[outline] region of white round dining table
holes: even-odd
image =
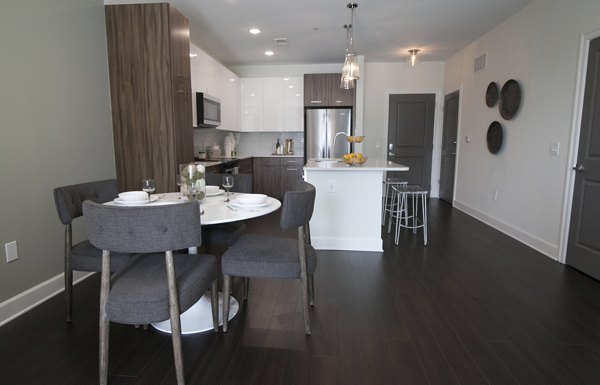
[[[224,192],[220,194],[206,197],[200,206],[202,212],[201,219],[201,225],[207,226],[246,220],[266,215],[277,210],[281,207],[281,201],[268,196],[264,204],[251,206],[236,204],[236,197],[242,193],[229,193],[230,202],[226,202],[227,196]],[[201,299],[180,315],[182,334],[193,334],[213,329],[212,314],[209,294],[204,294]],[[159,205],[176,204],[187,201],[186,197],[176,193],[153,194],[150,203],[142,203],[133,205],[147,207]],[[228,319],[231,320],[237,313],[239,309],[239,302],[231,295],[230,300],[230,308]],[[167,333],[171,332],[170,319],[152,324],[154,328]],[[222,293],[219,293],[219,325],[223,323],[222,304]],[[119,206],[127,206],[129,205],[116,199],[105,204]],[[192,247],[188,249],[190,254],[197,254],[197,247]]]

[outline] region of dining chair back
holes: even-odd
[[[83,205],[89,239],[92,244],[102,250],[102,270],[100,304],[100,384],[106,384],[108,369],[109,321],[128,324],[147,324],[170,319],[177,383],[185,384],[181,344],[181,331],[180,314],[193,306],[210,287],[214,330],[218,331],[217,269],[215,257],[211,255],[177,254],[173,251],[201,245],[200,207],[197,201],[173,205],[128,207],[105,205],[86,200]],[[136,253],[135,257],[110,277],[111,252]]]
[[[80,271],[97,272],[101,271],[101,251],[90,244],[89,240],[85,240],[73,245],[72,234],[72,225],[74,220],[82,216],[82,203],[86,200],[91,200],[100,203],[105,203],[117,197],[118,191],[116,178],[58,187],[54,189],[54,200],[60,221],[65,226],[64,239],[64,280],[66,304],[67,321],[71,322],[72,312],[73,271]],[[117,253],[112,256],[112,271],[116,271],[128,261],[130,254]]]
[[[244,288],[245,298],[248,290],[247,278],[252,277],[284,279],[300,279],[304,314],[305,334],[310,335],[309,303],[314,306],[314,282],[313,277],[317,264],[317,257],[316,252],[310,243],[309,222],[313,214],[316,191],[314,186],[304,181],[299,181],[295,190],[285,192],[281,211],[280,226],[283,230],[297,229],[297,238],[264,234],[247,234],[243,236],[225,252],[221,260],[222,264],[224,301],[223,302],[223,314],[229,314],[229,294],[231,290],[231,276],[245,277]],[[227,317],[223,318],[223,331],[227,332],[228,324]]]

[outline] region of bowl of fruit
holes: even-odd
[[[368,158],[364,156],[360,153],[349,153],[343,155],[343,160],[347,165],[354,166],[359,166],[366,162]]]
[[[347,136],[347,141],[350,143],[359,143],[363,142],[363,141],[365,137],[363,136]]]

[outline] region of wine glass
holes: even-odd
[[[183,180],[181,174],[177,174],[176,181],[176,183],[178,187],[178,199],[181,200],[182,198],[181,186],[183,185]]]
[[[229,202],[229,193],[230,195],[229,189],[233,187],[234,183],[234,179],[232,175],[224,175],[222,179],[222,186],[226,189],[227,193],[227,198],[225,201],[225,202]]]
[[[155,191],[155,183],[153,179],[143,179],[142,182],[142,190],[148,194],[148,200],[150,203],[151,199],[150,198],[152,193]]]

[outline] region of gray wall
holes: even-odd
[[[63,230],[56,213],[52,192],[55,186],[115,177],[104,11],[103,0],[3,0],[0,15],[0,200],[0,255],[0,303],[20,293],[62,273]],[[7,264],[3,244],[14,240],[18,241],[19,260]],[[84,235],[80,225],[74,235],[78,240]]]

